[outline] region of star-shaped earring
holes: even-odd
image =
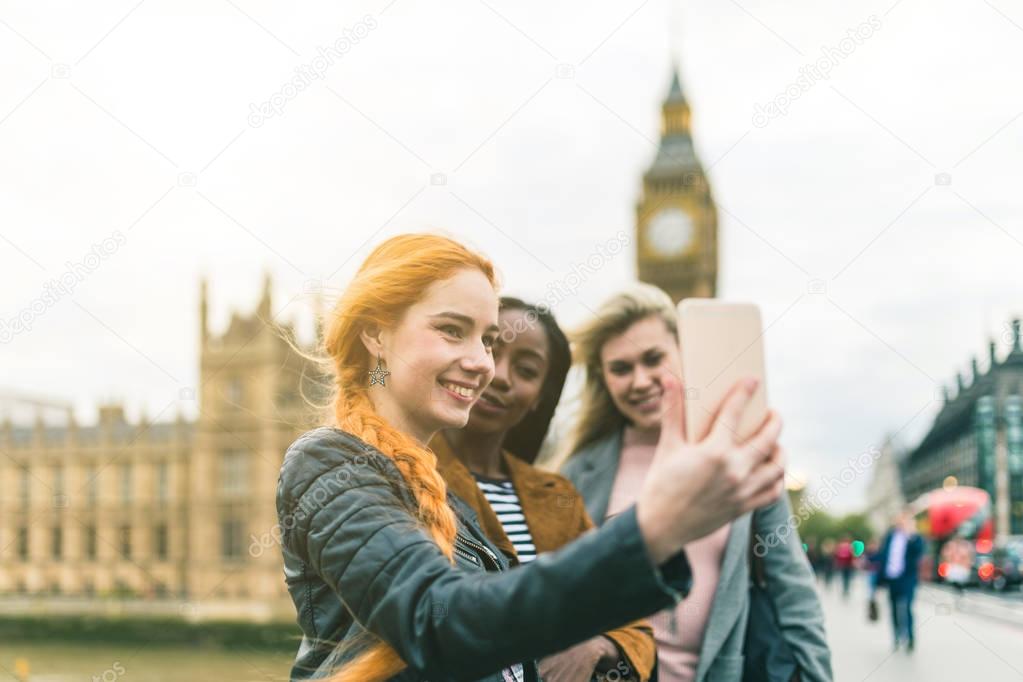
[[[382,360],[379,355],[376,367],[369,371],[370,379],[370,386],[378,383],[382,386],[386,386],[385,379],[392,373],[382,367]]]

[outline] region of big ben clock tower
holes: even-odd
[[[643,177],[643,194],[637,205],[637,262],[639,279],[658,286],[667,291],[675,302],[687,297],[714,297],[716,292],[717,262],[717,216],[707,179],[694,150],[690,129],[690,108],[682,91],[677,70],[673,74],[669,93],[662,107],[662,132],[657,155]]]

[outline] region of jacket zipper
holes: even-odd
[[[471,562],[475,565],[480,565],[481,561],[477,556],[463,549],[456,544],[453,549],[456,554],[466,559]]]
[[[490,549],[467,538],[459,532],[456,536],[456,540],[460,540],[475,550],[477,550],[485,559],[489,559],[489,561],[495,571],[501,571],[502,569],[496,557]]]
[[[482,557],[489,559],[495,571],[501,571],[503,570],[499,563],[495,554],[488,548],[467,538],[459,532],[456,535],[456,543],[455,547],[457,550],[457,540],[460,540],[467,545],[481,553]],[[527,676],[527,680],[534,679],[540,680],[538,673],[534,675],[529,674],[531,671],[528,663],[522,663],[524,671]],[[536,671],[536,664],[534,661],[532,671]]]

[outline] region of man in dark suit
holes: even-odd
[[[904,510],[897,518],[883,539],[878,560],[878,584],[887,586],[890,600],[894,637],[894,647],[898,648],[904,639],[909,652],[914,649],[914,637],[912,607],[918,580],[918,568],[924,549],[923,539],[915,530],[912,515]]]

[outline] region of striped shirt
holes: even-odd
[[[479,487],[496,514],[506,534],[513,545],[519,560],[523,564],[536,559],[536,549],[530,533],[517,495],[512,482],[506,479],[496,479],[473,473]]]

